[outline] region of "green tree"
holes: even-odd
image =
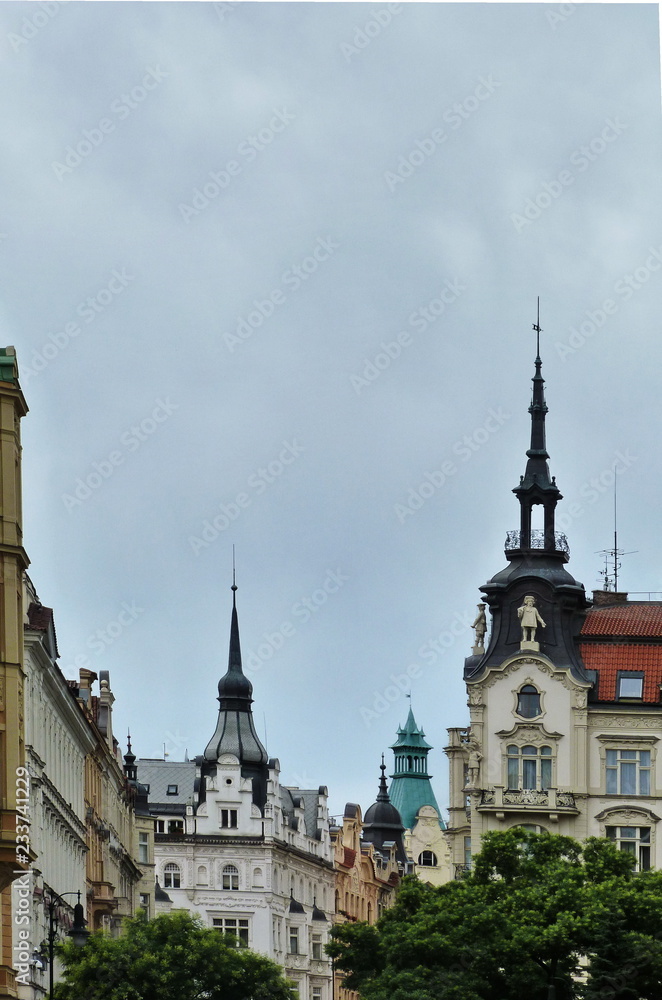
[[[632,873],[632,858],[616,849],[611,842],[591,837],[583,846],[571,838],[516,830],[488,833],[469,877],[435,888],[405,878],[395,905],[373,927],[348,923],[334,929],[330,951],[349,988],[359,991],[364,1000],[585,1000],[658,1000],[662,993],[662,884],[660,873]]]
[[[64,979],[55,988],[55,1000],[294,1000],[296,995],[282,973],[281,968],[270,960],[236,944],[231,936],[222,937],[216,930],[203,927],[198,920],[185,913],[175,913],[148,921],[141,916],[126,921],[125,934],[115,939],[98,932],[91,936],[83,949],[77,949],[70,941],[59,950],[65,969]]]

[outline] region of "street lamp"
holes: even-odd
[[[76,947],[80,948],[84,946],[90,934],[86,927],[83,907],[80,901],[81,895],[80,891],[74,891],[58,894],[49,889],[49,897],[44,901],[48,909],[49,919],[48,944],[49,964],[49,1000],[53,1000],[54,992],[54,954],[57,931],[56,907],[60,904],[64,904],[63,896],[70,895],[77,895],[77,902],[74,908],[74,920],[73,925],[68,933]]]

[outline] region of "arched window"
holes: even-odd
[[[263,869],[258,867],[253,870],[253,885],[260,888],[264,886],[264,882]]]
[[[507,784],[508,790],[546,790],[552,785],[552,748],[547,745],[539,748],[531,745],[520,747],[516,745],[508,745],[507,750]]]
[[[436,867],[438,864],[437,856],[431,850],[425,850],[419,855],[418,862],[419,866],[432,867]]]
[[[197,885],[208,885],[208,875],[206,866],[200,865],[197,869]]]
[[[410,755],[409,754],[407,758],[408,768],[410,770],[412,770],[412,756]]]
[[[527,684],[520,689],[518,697],[517,714],[524,718],[530,719],[541,715],[540,695],[537,689],[533,685]]]
[[[180,888],[181,882],[181,874],[179,866],[174,863],[167,863],[164,868],[164,888]]]
[[[239,890],[239,872],[236,866],[230,864],[223,867],[222,872],[222,888],[225,890]]]

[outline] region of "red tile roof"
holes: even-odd
[[[643,703],[660,704],[660,685],[662,685],[662,645],[650,645],[634,643],[592,643],[580,643],[580,650],[586,669],[598,671],[598,682],[597,697],[599,701],[617,701],[616,681],[619,671],[644,672]]]
[[[604,607],[598,606],[589,610],[581,631],[581,635],[647,636],[662,637],[662,603],[643,603],[628,602],[628,603]]]
[[[344,855],[342,863],[344,867],[352,868],[354,865],[356,857],[356,851],[352,849],[345,847],[344,850]]]
[[[57,637],[54,624],[53,610],[40,604],[32,602],[28,608],[27,614],[28,622],[25,628],[34,630],[46,632],[52,624],[55,643],[55,652],[57,657],[59,657],[59,652],[57,646]]]

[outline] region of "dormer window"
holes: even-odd
[[[540,693],[532,684],[526,684],[519,691],[517,707],[517,713],[520,717],[528,719],[536,718],[541,715]]]
[[[177,795],[178,793],[178,785],[176,784],[169,784],[167,787],[167,795]]]
[[[617,696],[618,700],[642,700],[643,694],[643,673],[631,672],[620,672],[618,679],[618,685]]]

